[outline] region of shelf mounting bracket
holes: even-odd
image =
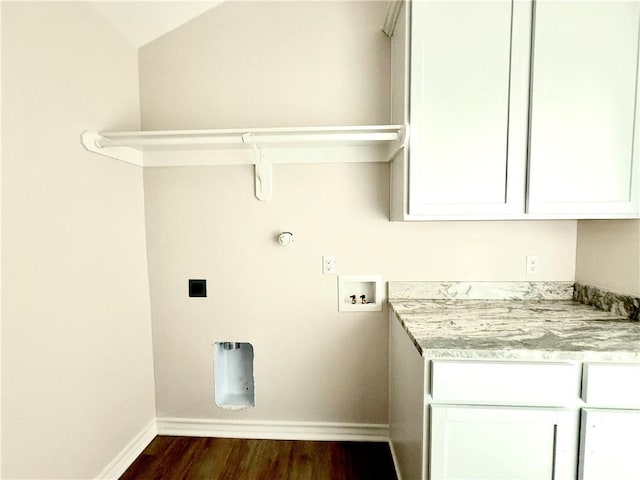
[[[250,145],[253,151],[254,156],[255,190],[255,196],[261,201],[269,201],[272,196],[272,162],[264,159],[264,153],[260,147],[255,141],[251,133],[248,132],[241,135],[242,143]]]
[[[397,155],[401,152],[407,147],[409,140],[409,124],[405,124],[398,132],[398,139],[392,144],[393,146],[388,156],[389,161],[393,161]]]
[[[102,146],[101,141],[105,139],[100,135],[93,132],[86,131],[81,134],[81,142],[86,150],[114,159],[118,160],[141,167],[144,167],[143,156],[143,152],[137,149],[131,147],[117,146],[116,147]]]
[[[258,199],[262,201],[269,201],[272,196],[273,173],[272,162],[265,160],[263,150],[255,143],[251,143],[254,155],[255,167],[255,194]]]

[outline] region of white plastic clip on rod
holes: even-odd
[[[252,136],[253,136],[250,132],[246,132],[241,135],[242,143],[245,144],[251,144],[255,145],[255,142],[252,141]]]

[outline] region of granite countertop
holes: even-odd
[[[426,289],[414,282],[412,288],[406,289],[407,282],[389,283],[389,305],[422,356],[442,358],[604,361],[640,362],[640,322],[631,320],[627,314],[605,311],[574,300],[576,287],[565,282],[552,283],[484,284],[464,284],[460,282],[430,283]]]

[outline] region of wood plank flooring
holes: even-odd
[[[157,436],[119,480],[397,480],[389,447],[387,443],[367,442],[304,441],[235,439],[162,436]]]

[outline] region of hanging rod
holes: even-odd
[[[408,126],[398,125],[376,125],[370,126],[308,127],[296,128],[265,128],[165,131],[107,132],[95,133],[86,130],[81,137],[81,142],[88,151],[143,167],[225,165],[251,164],[255,166],[256,196],[261,200],[270,200],[272,189],[272,165],[280,163],[390,162],[404,147],[407,139]],[[251,155],[242,154],[241,149],[247,149]]]
[[[98,148],[113,147],[129,147],[143,150],[150,149],[154,150],[175,147],[230,147],[254,144],[269,145],[345,143],[360,142],[368,143],[385,142],[398,140],[403,126],[399,125],[383,126],[325,127],[242,129],[197,130],[177,131],[105,132],[101,132],[97,144]]]

